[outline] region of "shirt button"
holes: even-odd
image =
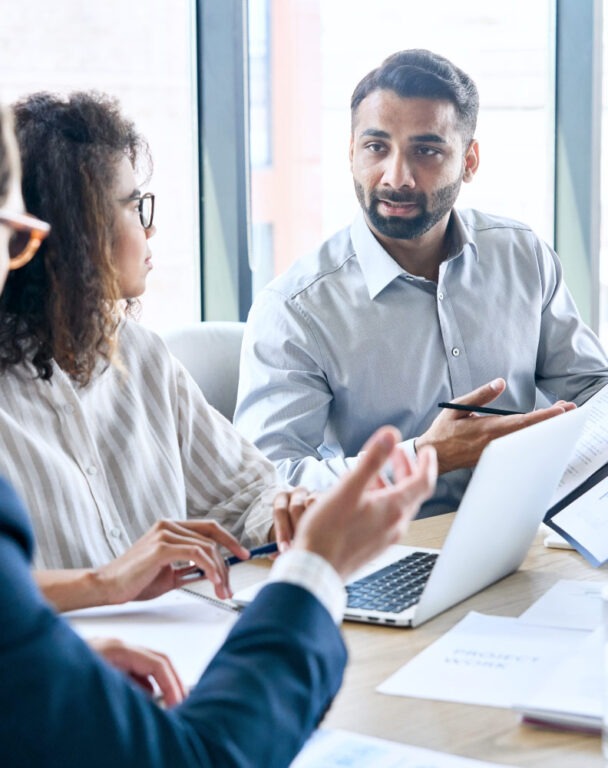
[[[460,355],[460,351],[459,348],[455,347],[451,350],[451,352],[454,357],[458,357]]]
[[[74,412],[74,406],[70,404],[68,404],[64,406],[64,412],[68,415],[72,415]]]
[[[97,474],[97,467],[93,465],[92,465],[88,467],[87,466],[86,473],[93,476]]]
[[[437,295],[439,300],[442,301],[444,299],[444,295],[443,292],[439,292]]]
[[[120,529],[115,527],[116,528],[112,528],[110,532],[111,536],[115,538],[119,538],[121,537],[121,533]]]

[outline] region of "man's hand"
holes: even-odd
[[[162,654],[140,647],[128,645],[117,639],[93,638],[88,641],[90,646],[106,660],[109,664],[125,673],[149,693],[153,693],[154,689],[151,678],[155,681],[161,693],[166,706],[171,707],[181,702],[186,694],[184,686],[168,657]]]
[[[559,401],[550,407],[523,414],[503,416],[489,416],[446,409],[439,414],[427,431],[415,441],[417,451],[428,445],[434,446],[437,452],[439,472],[443,473],[462,468],[473,468],[478,461],[483,450],[491,440],[563,413],[576,407],[573,403]],[[496,399],[507,388],[504,379],[498,378],[463,396],[455,399],[451,402],[469,405],[485,405]]]
[[[300,520],[292,546],[314,552],[325,558],[344,579],[401,537],[410,521],[417,513],[420,506],[433,493],[437,474],[436,453],[432,447],[421,448],[416,463],[412,462],[397,446],[400,436],[397,430],[391,427],[384,427],[376,432],[366,444],[356,468],[338,482],[335,487],[320,497]],[[392,463],[394,484],[375,487],[374,481],[389,458]]]

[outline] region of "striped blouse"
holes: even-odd
[[[265,542],[272,520],[271,501],[280,489],[273,465],[206,402],[198,386],[157,335],[127,319],[119,330],[119,351],[123,367],[111,366],[94,376],[88,386],[80,388],[55,364],[51,382],[39,380],[29,362],[12,368],[0,378],[0,472],[18,489],[30,511],[38,546],[36,566],[40,568],[98,567],[123,553],[160,518],[215,518],[248,547]]]

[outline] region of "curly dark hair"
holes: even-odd
[[[134,168],[142,159],[149,174],[151,162],[147,143],[137,132],[132,122],[122,117],[117,100],[96,92],[77,92],[65,97],[42,92],[28,96],[13,106],[16,133],[22,161],[22,189],[26,210],[51,224],[51,232],[34,259],[23,268],[10,274],[0,301],[0,373],[26,359],[31,361],[40,377],[47,380],[52,378],[52,359],[82,387],[88,383],[100,358],[108,365],[115,355],[115,338],[119,317],[117,303],[121,297],[112,256],[116,208],[113,193],[120,161],[126,154]]]
[[[410,49],[395,53],[384,60],[380,66],[366,75],[355,88],[351,98],[351,120],[354,125],[358,106],[369,94],[377,90],[391,90],[403,98],[422,98],[451,101],[457,112],[466,146],[474,137],[479,107],[479,97],[477,88],[473,80],[463,71],[446,58],[425,49]]]

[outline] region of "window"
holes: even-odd
[[[149,186],[156,194],[156,235],[151,242],[154,269],[149,278],[147,291],[142,300],[142,322],[161,331],[173,326],[200,318],[199,273],[197,118],[194,75],[194,0],[106,0],[100,3],[84,3],[80,0],[24,0],[4,4],[0,29],[0,71],[2,75],[0,94],[5,103],[35,91],[48,90],[62,93],[80,89],[97,89],[118,97],[123,109],[149,141],[154,159],[154,175]]]
[[[250,91],[253,96],[252,111],[259,108],[259,95],[266,92],[271,123],[269,127],[256,118],[251,120],[251,158],[260,156],[258,148],[270,137],[269,162],[262,166],[252,162],[252,228],[267,227],[274,235],[261,241],[252,261],[254,289],[262,286],[268,275],[278,274],[337,230],[348,225],[357,209],[348,163],[348,141],[350,129],[349,98],[357,82],[388,55],[403,48],[424,47],[445,55],[474,78],[480,91],[481,107],[477,134],[481,147],[481,167],[473,183],[464,186],[458,203],[527,222],[550,244],[553,238],[553,200],[552,3],[514,0],[507,6],[482,0],[438,0],[425,6],[412,0],[376,0],[372,5],[343,0],[250,0]],[[266,66],[260,66],[261,51],[265,51]]]
[[[608,17],[603,18],[603,62],[601,124],[601,174],[600,178],[601,192],[601,221],[599,267],[599,310],[600,320],[599,335],[604,347],[608,347]]]
[[[271,106],[271,77],[269,0],[250,0],[248,19],[249,23],[249,101],[250,105],[249,118],[251,127],[250,134],[250,160],[253,168],[264,168],[271,164],[272,143]]]

